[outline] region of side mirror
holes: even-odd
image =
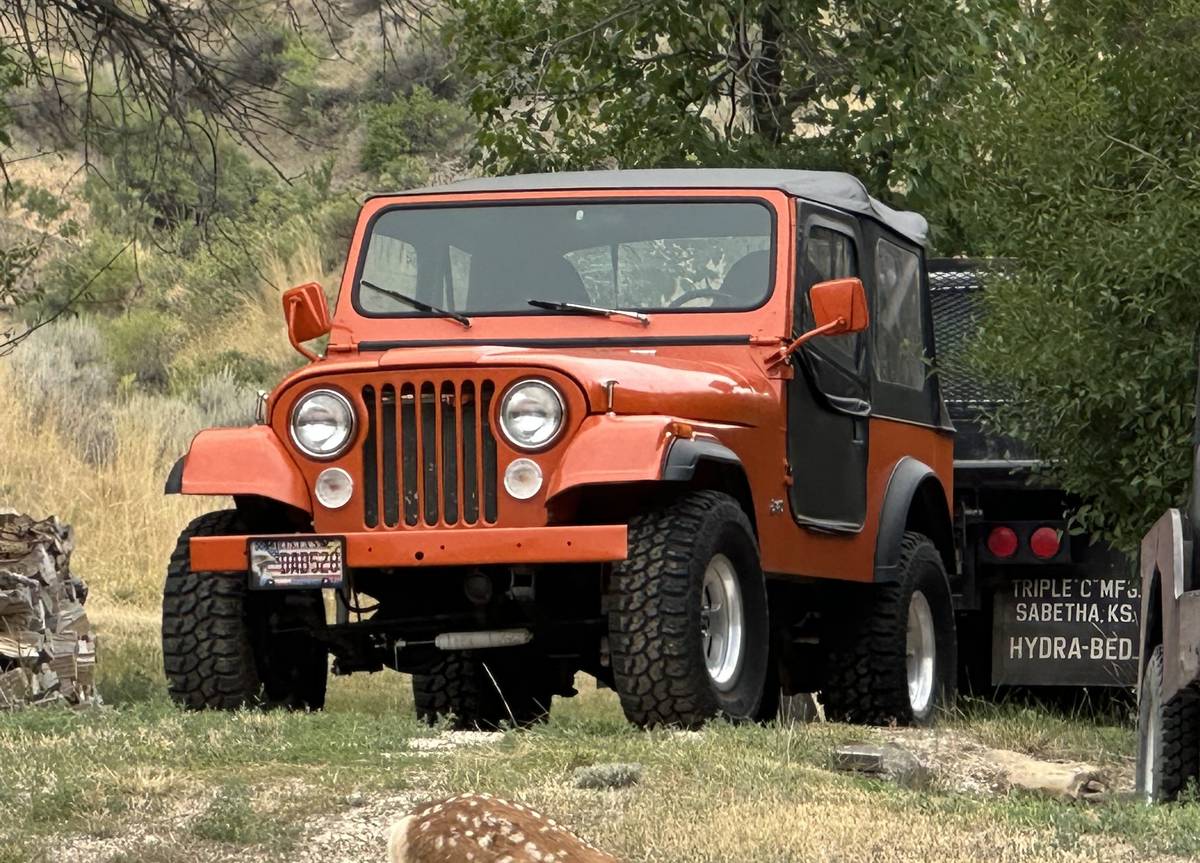
[[[868,312],[864,288],[860,278],[843,278],[817,283],[810,288],[810,301],[816,328],[826,335],[835,335],[863,331],[868,325]]]
[[[809,295],[815,326],[782,348],[766,361],[767,369],[782,363],[802,345],[816,336],[825,335],[837,335],[862,331],[868,326],[868,313],[864,287],[860,279],[855,277],[831,280],[815,284],[811,287]]]
[[[282,300],[290,343],[295,349],[310,360],[318,360],[318,355],[302,345],[302,343],[329,333],[332,327],[325,296],[323,290],[319,284],[312,282],[290,289],[283,294]]]

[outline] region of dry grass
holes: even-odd
[[[263,282],[259,294],[240,298],[226,317],[223,325],[208,330],[203,339],[197,339],[185,346],[178,355],[177,362],[200,359],[205,356],[234,351],[266,360],[276,367],[286,368],[301,361],[288,341],[282,315],[281,295],[287,288],[310,281],[320,282],[331,299],[337,288],[338,274],[327,271],[322,266],[319,239],[309,233],[296,239],[301,251],[288,259],[272,252],[263,259],[261,269]]]
[[[33,423],[10,363],[0,358],[0,437],[5,455],[0,461],[0,505],[40,515],[54,514],[75,527],[78,547],[74,561],[78,570],[92,586],[98,608],[107,602],[128,614],[130,607],[150,611],[159,601],[163,567],[181,527],[200,512],[229,505],[227,499],[163,496],[163,483],[172,464],[182,452],[174,451],[180,436],[178,411],[164,410],[165,401],[152,396],[126,399],[114,406],[116,454],[109,464],[94,466],[83,461],[76,449],[53,430],[53,422]],[[281,365],[300,361],[288,343],[283,323],[278,290],[265,284],[259,296],[245,298],[220,326],[183,347],[182,360],[234,350]],[[264,276],[279,286],[317,279],[329,287],[335,278],[322,270],[315,239],[302,245],[308,250],[288,260],[271,255],[264,261]],[[194,418],[203,427],[204,416]]]
[[[215,504],[213,500],[163,496],[163,485],[173,457],[163,453],[161,441],[173,433],[162,414],[121,412],[116,415],[116,452],[110,464],[90,465],[47,424],[32,426],[8,367],[0,363],[0,440],[5,440],[5,456],[0,462],[0,499],[8,507],[38,515],[56,515],[76,528],[77,550],[72,563],[92,586],[97,601],[148,608],[158,596],[164,563],[180,529],[187,520]]]
[[[32,424],[9,366],[0,361],[0,441],[5,441],[0,466],[0,505],[39,516],[54,515],[74,526],[77,547],[71,564],[92,588],[87,610],[102,636],[101,687],[118,699],[144,695],[156,687],[160,667],[157,608],[165,564],[181,527],[192,517],[224,502],[212,499],[163,496],[163,485],[173,457],[163,453],[162,440],[173,433],[162,414],[119,412],[116,417],[116,451],[108,464],[91,465],[48,424]]]

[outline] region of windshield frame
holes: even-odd
[[[779,248],[779,212],[770,199],[754,190],[747,194],[667,194],[661,189],[658,194],[638,194],[632,188],[629,195],[595,195],[584,189],[576,189],[567,197],[552,195],[533,197],[490,199],[470,198],[408,203],[401,200],[380,208],[370,216],[363,228],[362,241],[358,246],[350,289],[350,304],[355,313],[364,318],[380,320],[425,320],[439,318],[436,314],[418,311],[383,312],[366,309],[361,302],[361,283],[370,242],[377,221],[387,214],[399,210],[456,209],[508,207],[608,205],[729,203],[758,205],[766,210],[769,220],[769,279],[767,288],[757,305],[736,308],[712,306],[707,307],[641,308],[613,307],[623,311],[634,311],[650,316],[651,323],[656,315],[722,314],[743,315],[762,309],[774,298],[780,285],[777,275]],[[599,320],[599,316],[530,308],[493,311],[472,311],[453,309],[458,313],[468,315],[472,320],[514,317],[539,319],[543,318],[590,317]]]

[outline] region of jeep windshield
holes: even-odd
[[[396,297],[409,297],[441,311],[471,316],[495,314],[550,315],[590,314],[583,308],[666,313],[749,310],[763,304],[771,290],[773,219],[767,204],[682,199],[653,203],[590,201],[542,203],[475,204],[399,207],[382,212],[371,224],[354,284],[355,309],[368,316],[420,317],[435,314]]]

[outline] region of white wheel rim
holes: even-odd
[[[912,713],[919,716],[927,712],[931,704],[934,690],[936,655],[936,640],[931,609],[927,599],[920,590],[912,592],[909,605],[906,640],[906,657],[908,692]]]
[[[1144,731],[1143,756],[1141,783],[1143,796],[1146,802],[1153,803],[1155,799],[1155,764],[1157,757],[1159,712],[1158,705],[1152,702]]]
[[[700,624],[706,669],[710,679],[717,688],[724,691],[732,688],[737,678],[744,653],[745,634],[743,605],[736,571],[731,561],[725,555],[717,554],[710,561],[705,571],[702,588]]]

